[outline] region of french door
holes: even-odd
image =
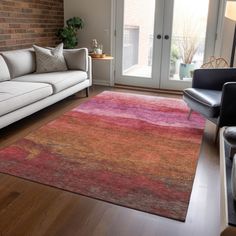
[[[136,0],[116,0],[116,40],[115,83],[119,84],[143,87],[178,90],[191,86],[192,74],[194,69],[199,68],[204,61],[214,54],[214,48],[217,26],[217,18],[219,0]]]

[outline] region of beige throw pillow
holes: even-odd
[[[68,70],[67,67],[63,54],[63,42],[56,47],[52,49],[48,49],[34,45],[33,46],[34,49],[36,54],[36,73],[43,73],[60,71],[64,71]]]

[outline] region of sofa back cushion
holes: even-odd
[[[35,72],[36,68],[36,64],[35,53],[32,49],[21,49],[23,50],[18,50],[2,52],[1,53],[7,64],[10,72],[11,78],[15,78],[21,76]]]
[[[8,80],[10,80],[10,75],[7,64],[6,63],[2,56],[0,54],[0,82]]]
[[[67,64],[68,69],[71,70],[77,70],[88,71],[88,49],[86,48],[81,48],[77,49],[65,49],[63,53]]]

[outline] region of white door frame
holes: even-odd
[[[163,35],[167,35],[171,38],[168,40],[163,39],[163,51],[167,53],[163,53],[162,57],[161,78],[160,84],[160,88],[163,89],[173,90],[173,86],[175,90],[182,90],[186,88],[191,87],[192,82],[190,81],[174,80],[170,80],[169,78],[170,56],[172,32],[173,15],[174,7],[174,0],[165,1],[164,27]],[[204,62],[206,62],[211,56],[215,55],[216,35],[217,31],[218,21],[219,8],[220,0],[209,0],[209,10],[207,23],[206,36],[205,45]]]
[[[218,55],[219,57],[219,48],[222,43],[222,36],[220,33],[222,33],[222,24],[224,15],[221,13],[224,11],[225,3],[225,1],[223,5],[221,0],[210,0],[210,8],[215,10],[212,10],[213,16],[208,15],[211,17],[211,22],[215,22],[215,27],[214,25],[213,29],[209,29],[209,24],[207,30],[207,34],[211,34],[207,37],[209,41],[206,41],[206,51],[204,60],[206,60],[211,55]],[[116,21],[117,3],[121,0],[111,0],[111,29],[110,27],[111,32],[110,36],[111,46],[111,53],[116,59],[117,57],[117,51],[119,52],[121,50],[117,50],[116,38]],[[111,68],[111,86],[113,86],[118,82],[115,79],[116,67],[115,63],[115,59]],[[182,81],[175,81],[177,82],[175,86],[177,90],[181,90],[184,85],[184,87],[188,87],[191,85],[188,83],[186,83]],[[157,87],[160,86],[160,78],[164,78],[163,74],[157,78]],[[167,89],[174,89],[168,84],[167,83],[164,87]],[[168,48],[167,44],[166,47],[166,51],[167,49],[170,53],[170,43]],[[218,33],[218,36],[218,38],[216,33],[212,33],[213,31]],[[165,66],[162,62],[161,66]],[[157,32],[155,32],[155,35],[157,35]],[[216,42],[213,45],[212,42]],[[144,87],[148,87],[145,84]],[[168,70],[164,68],[169,72],[169,67]],[[169,66],[169,61],[168,63],[168,68]],[[172,31],[172,27],[171,25],[171,29]],[[158,70],[158,68],[155,69]],[[126,85],[126,83],[123,84]],[[128,82],[127,85],[129,85]],[[161,55],[163,54],[158,54]],[[166,60],[168,59],[163,59]]]
[[[122,63],[123,35],[124,15],[123,17],[124,9],[124,0],[117,0],[116,3],[116,37],[120,36],[119,40],[116,40],[116,58],[115,63],[116,73],[115,71],[116,80],[115,82],[119,84],[132,85],[136,86],[135,82],[139,81],[138,82],[137,86],[142,87],[148,87],[152,88],[154,87],[158,87],[160,78],[159,72],[161,68],[161,64],[162,44],[162,40],[156,38],[157,33],[162,35],[163,27],[163,18],[164,0],[156,0],[155,15],[154,29],[153,36],[154,34],[153,45],[153,62],[155,62],[152,67],[152,74],[151,78],[145,78],[133,76],[128,76],[122,75]]]

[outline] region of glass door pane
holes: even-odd
[[[153,46],[154,42],[153,37],[154,33],[155,13],[155,0],[124,0],[124,12],[123,31],[122,70],[122,76],[130,76],[150,78],[152,77]]]
[[[116,49],[115,72],[115,83],[124,85],[175,90],[181,90],[191,86],[192,75],[194,70],[198,68],[202,65],[204,60],[214,54],[215,37],[217,28],[217,12],[219,0],[154,0],[117,0],[116,19]]]
[[[174,4],[172,36],[171,45],[170,59],[169,74],[170,80],[185,81],[191,81],[193,72],[193,70],[199,68],[203,64],[204,58],[206,35],[208,16],[209,0],[200,0],[196,1],[182,0],[174,0]]]

